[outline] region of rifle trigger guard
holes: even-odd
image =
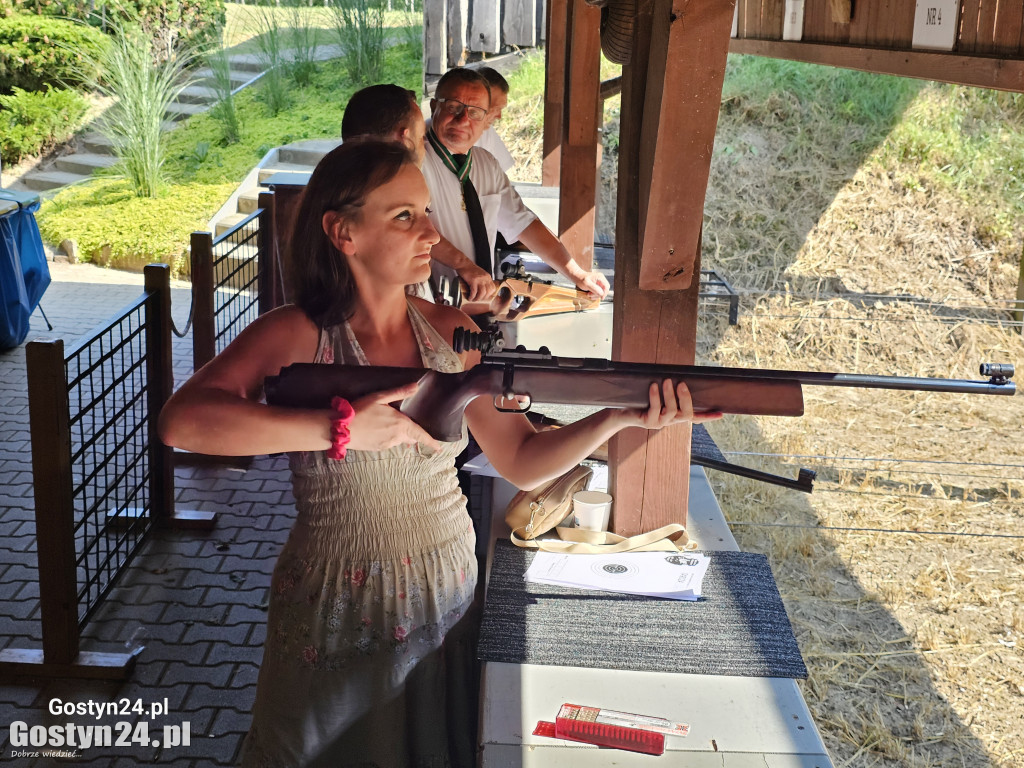
[[[495,409],[501,412],[514,413],[525,413],[529,412],[532,406],[532,400],[529,395],[515,395],[511,398],[507,398],[503,395],[495,396],[493,403]],[[498,404],[507,400],[511,400],[516,403],[518,407],[504,407]]]

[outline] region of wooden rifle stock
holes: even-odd
[[[439,441],[455,441],[461,438],[464,409],[474,398],[488,395],[500,410],[527,410],[534,402],[624,408],[645,408],[649,403],[649,384],[667,379],[687,383],[696,413],[718,411],[735,414],[798,416],[803,414],[802,384],[1004,395],[1014,395],[1013,366],[984,364],[981,371],[992,378],[983,381],[776,370],[624,363],[598,359],[554,357],[544,349],[535,352],[521,349],[484,356],[480,364],[462,373],[442,373],[427,369],[317,364],[293,364],[264,382],[268,405],[327,409],[333,395],[355,400],[372,393],[419,381],[419,390],[401,404],[401,410]],[[516,396],[526,400],[522,408],[504,408],[500,402],[513,403]]]
[[[470,315],[489,314],[498,322],[517,322],[526,318],[555,314],[595,310],[600,304],[600,299],[592,298],[587,292],[540,279],[527,273],[521,259],[514,264],[502,264],[503,278],[494,282],[497,293],[494,298],[486,302],[466,302],[463,297],[468,294],[468,285],[451,270],[441,265],[434,265],[439,303],[460,307]]]
[[[690,389],[695,412],[723,411],[728,413],[797,416],[804,412],[800,382],[782,379],[757,382],[724,377],[687,377],[682,371],[686,366],[635,365],[596,360],[587,362],[605,365],[557,368],[509,366],[503,363],[484,362],[463,373],[442,373],[425,369],[295,363],[265,381],[266,398],[269,405],[326,409],[335,395],[352,401],[372,393],[419,381],[420,389],[399,408],[436,439],[453,442],[461,438],[464,410],[474,398],[485,396],[514,405],[513,396],[529,397],[529,403],[574,404],[599,407],[640,408],[649,406],[649,384],[668,378],[685,381]],[[516,411],[525,409],[500,407],[504,410]]]

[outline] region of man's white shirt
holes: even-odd
[[[507,173],[515,164],[515,161],[502,139],[492,126],[487,128],[480,137],[475,146],[486,150],[496,159],[503,172]]]
[[[479,197],[487,232],[489,250],[493,253],[497,232],[501,232],[507,243],[516,242],[523,231],[538,218],[527,208],[496,160],[491,154],[477,146],[472,151],[470,178]],[[431,195],[431,211],[429,218],[440,234],[471,260],[475,260],[475,250],[467,212],[463,209],[462,188],[457,176],[448,168],[429,145],[422,170]]]

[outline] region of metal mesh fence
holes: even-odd
[[[232,229],[213,241],[214,321],[216,353],[220,352],[250,323],[257,318],[259,311],[259,250],[258,246],[259,224],[259,210],[249,216]]]
[[[100,330],[68,351],[64,358],[68,392],[75,550],[77,571],[79,626],[84,626],[152,527],[153,515],[150,497],[149,419],[157,416],[148,412],[147,395],[149,384],[146,368],[146,297],[145,293]]]

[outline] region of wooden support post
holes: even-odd
[[[259,216],[259,227],[257,237],[258,265],[258,307],[261,315],[285,303],[283,292],[283,274],[278,242],[275,232],[275,194],[271,191],[261,191],[258,196]]]
[[[651,33],[641,140],[644,154],[640,171],[640,221],[641,255],[640,288],[652,290],[688,288],[697,273],[693,261],[699,249],[705,199],[731,31],[732,3],[678,0],[654,0],[654,26]]]
[[[74,536],[75,524],[68,393],[63,340],[57,339],[48,341],[32,341],[25,347],[29,395],[30,430],[36,516],[36,530],[43,643],[44,663],[70,664],[79,653],[79,638],[76,551]]]
[[[538,42],[538,14],[542,9],[537,6],[543,4],[543,0],[507,0],[501,4],[504,8],[501,29],[502,38],[501,42],[506,45],[514,45],[520,47],[536,47]]]
[[[429,80],[438,78],[446,72],[449,67],[447,48],[448,25],[447,0],[424,0],[423,7],[423,32],[424,36],[423,55],[423,61],[424,79]]]
[[[545,50],[546,64],[542,174],[542,185],[551,187],[559,185],[562,147],[564,103],[566,80],[566,64],[568,29],[568,9],[570,0],[549,0],[547,8],[547,42]]]
[[[589,270],[593,262],[594,231],[596,211],[599,134],[603,105],[600,96],[601,85],[600,76],[600,10],[581,0],[569,0],[566,85],[565,89],[561,160],[560,165],[559,238],[583,269]]]
[[[469,6],[469,0],[445,0],[447,7],[447,50],[448,68],[461,66],[466,62]]]
[[[293,294],[289,282],[291,277],[290,252],[289,245],[294,224],[298,216],[306,186],[307,180],[296,180],[285,183],[272,184],[270,189],[274,192],[273,219],[273,233],[277,246],[278,269],[282,278],[281,303],[287,303]]]
[[[214,282],[213,273],[212,234],[207,232],[192,232],[190,240],[190,264],[193,335],[193,370],[197,371],[214,357],[216,352],[214,313]]]
[[[146,322],[147,421],[149,446],[150,510],[154,523],[169,527],[208,530],[214,527],[217,513],[197,510],[176,510],[174,496],[174,476],[175,452],[160,440],[157,427],[159,413],[173,392],[173,379],[171,337],[171,301],[168,265],[151,263],[144,268],[144,287],[147,294]]]
[[[149,264],[144,269],[144,288],[147,295],[146,310],[146,362],[150,495],[150,512],[156,524],[165,524],[174,517],[174,483],[172,450],[160,441],[157,430],[157,422],[160,411],[173,392],[169,267],[164,264]]]
[[[472,0],[472,22],[468,38],[468,46],[471,51],[489,53],[499,53],[502,45],[501,32],[501,17],[499,0]]]
[[[676,215],[700,223],[710,159],[710,139],[703,178],[699,173],[672,177],[656,164],[674,162],[668,155],[690,153],[709,133],[713,137],[721,92],[699,85],[714,75],[722,82],[734,5],[704,0],[673,9],[669,0],[638,0],[634,31],[633,63],[623,68],[612,358],[624,361],[693,364],[695,356],[699,279],[688,280],[684,291],[679,280],[657,284],[662,290],[642,290],[642,257],[649,244],[644,237],[664,237],[673,231],[648,230],[659,216],[672,224]],[[613,529],[622,535],[631,535],[669,523],[686,521],[691,428],[676,427],[656,432],[626,430],[610,440],[610,487],[615,499]],[[691,274],[699,274],[700,224],[685,250],[676,248]],[[669,195],[683,195],[687,208]],[[688,187],[699,187],[700,195],[694,195]],[[669,39],[678,32],[685,33],[681,39]],[[701,38],[713,31],[713,41]]]

